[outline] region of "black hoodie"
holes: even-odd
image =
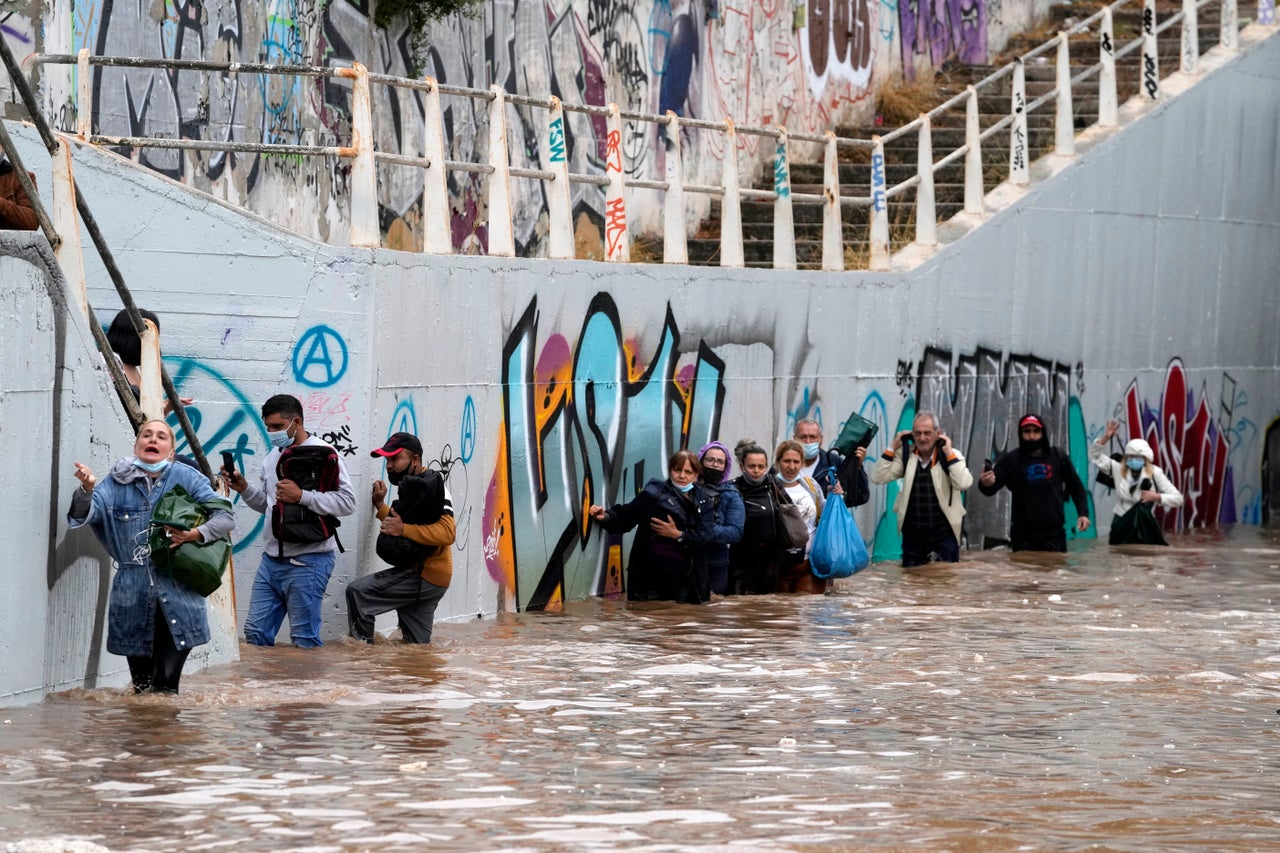
[[[1002,454],[994,463],[995,484],[988,486],[979,483],[979,489],[984,495],[993,496],[1004,486],[1012,492],[1011,538],[1053,536],[1064,532],[1065,520],[1064,504],[1068,497],[1073,500],[1078,515],[1088,517],[1087,492],[1067,453],[1051,445],[1046,428],[1037,442],[1020,441],[1018,448]]]

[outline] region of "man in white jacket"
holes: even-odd
[[[925,565],[934,554],[942,562],[958,562],[961,527],[965,511],[962,493],[972,485],[973,479],[962,455],[951,444],[949,437],[939,430],[936,418],[931,412],[919,412],[914,419],[912,431],[900,431],[874,466],[870,476],[872,482],[883,484],[902,478],[903,483],[894,505],[902,535],[903,567]],[[914,453],[908,448],[913,443]]]

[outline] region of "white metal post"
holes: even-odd
[[[684,215],[682,154],[682,143],[678,116],[669,109],[666,114],[668,121],[666,129],[669,148],[666,154],[666,169],[668,188],[666,194],[664,209],[664,264],[688,264],[687,243]]]
[[[76,113],[77,121],[77,136],[82,140],[87,140],[92,133],[92,89],[91,68],[89,62],[90,50],[82,47],[77,56],[77,88],[78,92]]]
[[[835,132],[827,130],[826,137],[824,159],[823,243],[823,253],[822,268],[827,271],[844,271],[843,221],[842,217],[838,155]]]
[[[1024,64],[1020,58],[1014,61],[1014,65],[1011,104],[1012,121],[1010,131],[1009,179],[1014,185],[1025,186],[1029,184],[1028,122],[1026,112],[1026,89]]]
[[[356,61],[350,69],[339,69],[338,74],[352,79],[352,147],[355,151],[351,172],[351,246],[378,248],[381,244],[377,197],[377,182],[372,125],[371,100],[367,68]]]
[[[1238,9],[1237,0],[1223,0],[1220,25],[1220,45],[1225,49],[1233,51],[1238,50]]]
[[[1181,64],[1180,69],[1183,73],[1196,76],[1199,72],[1198,62],[1200,53],[1199,45],[1197,7],[1195,0],[1183,0],[1183,14],[1181,34]]]
[[[87,281],[84,268],[71,150],[65,139],[56,136],[57,150],[51,158],[51,169],[53,188],[51,222],[60,240],[55,256],[86,320],[89,315],[87,293]]]
[[[161,359],[158,328],[151,320],[143,318],[144,332],[139,336],[141,341],[139,372],[140,379],[139,394],[139,409],[147,419],[163,419],[165,395],[164,395],[161,372]]]
[[[1143,39],[1141,92],[1150,100],[1158,99],[1160,95],[1160,80],[1158,66],[1158,47],[1156,31],[1156,0],[1144,0],[1142,24]]]
[[[787,134],[785,127],[779,125],[775,150],[773,244],[773,269],[796,269],[796,251],[794,222],[792,205]]]
[[[871,206],[869,213],[869,269],[875,271],[888,271],[890,267],[890,242],[887,206],[887,189],[886,170],[883,141],[879,135],[872,136],[873,148],[870,175]]]
[[[548,248],[549,256],[554,259],[573,259],[575,254],[574,247],[567,153],[567,140],[562,105],[559,98],[551,95],[547,131],[541,145],[545,169],[555,175],[552,181],[544,182],[543,186],[547,196],[549,221]]]
[[[915,242],[920,245],[933,246],[937,244],[936,201],[934,182],[934,166],[931,135],[931,119],[926,113],[921,115],[921,127],[918,134],[918,155],[917,174],[919,179],[916,201],[916,233]]]
[[[964,212],[981,216],[985,211],[985,201],[984,168],[981,147],[978,99],[976,90],[972,85],[967,87],[966,114],[966,137]]]
[[[619,106],[611,101],[607,106],[608,113],[606,117],[607,139],[605,174],[608,181],[606,189],[605,246],[606,260],[611,262],[630,263],[630,244],[626,212],[624,168],[621,140],[622,127]]]
[[[745,259],[742,228],[740,191],[738,181],[736,129],[731,119],[725,118],[726,130],[724,137],[723,185],[724,189],[721,204],[721,250],[721,267],[741,268],[745,266]]]
[[[509,183],[510,177],[506,125],[505,90],[496,84],[489,87],[495,96],[490,103],[488,119],[489,127],[489,159],[494,171],[489,175],[488,188],[488,255],[513,258],[515,254]]]
[[[439,255],[451,254],[453,250],[451,213],[447,185],[447,176],[440,95],[436,78],[426,76],[425,81],[429,87],[424,94],[424,157],[430,161],[424,170],[423,253]]]
[[[1102,127],[1115,127],[1118,123],[1117,83],[1112,11],[1109,6],[1104,8],[1099,39],[1100,68],[1099,81],[1099,113],[1098,124]]]
[[[1074,156],[1075,152],[1074,143],[1075,135],[1073,105],[1071,82],[1069,45],[1067,34],[1060,32],[1056,61],[1056,90],[1055,153],[1060,156]]]

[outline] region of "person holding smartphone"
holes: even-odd
[[[904,567],[924,565],[934,557],[943,562],[958,562],[960,537],[965,510],[962,493],[972,485],[973,479],[962,454],[953,447],[948,436],[939,429],[936,417],[931,412],[920,412],[914,417],[912,430],[899,432],[872,469],[870,481],[882,485],[898,479],[904,480],[894,505],[899,521]]]

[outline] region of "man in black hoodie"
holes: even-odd
[[[1034,413],[1028,413],[1019,420],[1019,447],[1003,454],[979,477],[979,490],[986,496],[994,495],[1004,486],[1012,492],[1011,545],[1012,551],[1066,551],[1064,503],[1068,494],[1073,501],[1078,515],[1076,530],[1082,532],[1090,528],[1087,492],[1067,453],[1050,445],[1042,419]]]

